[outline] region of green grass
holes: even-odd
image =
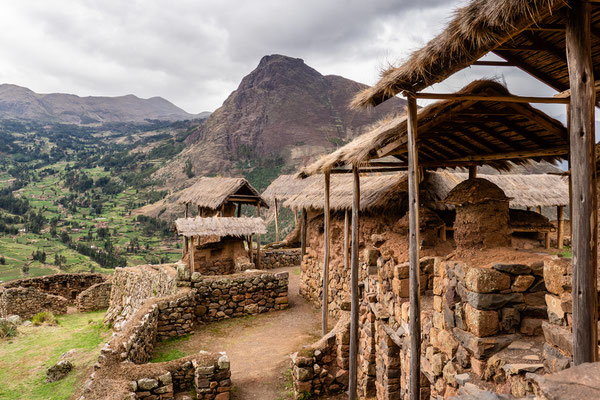
[[[163,341],[155,348],[152,359],[149,361],[152,363],[166,362],[181,358],[189,355],[176,347],[178,343],[189,340],[191,334],[189,334],[178,337],[171,338]]]
[[[0,399],[7,400],[27,399],[36,400],[61,400],[69,398],[83,383],[91,372],[91,367],[97,359],[101,346],[109,337],[109,333],[102,323],[105,311],[72,314],[57,317],[58,325],[52,326],[39,326],[19,327],[20,335],[9,340],[0,340]],[[74,370],[64,379],[57,382],[45,384],[45,370],[55,364],[61,355],[72,349],[76,349],[75,354],[70,360],[75,366]]]
[[[156,354],[154,356],[150,361],[152,363],[157,363],[170,361],[182,358],[188,355],[184,352],[178,349],[172,349]]]
[[[563,251],[560,253],[563,257],[572,258],[572,251],[570,246],[564,246]]]

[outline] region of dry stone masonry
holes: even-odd
[[[261,253],[261,268],[266,269],[273,269],[285,267],[298,266],[301,264],[301,249],[294,248],[292,249],[279,249],[267,250]]]

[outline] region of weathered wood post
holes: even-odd
[[[275,212],[275,222],[276,238],[276,242],[279,242],[280,240],[279,230],[278,211],[278,200],[275,196],[274,202]]]
[[[357,166],[353,166],[353,192],[352,215],[351,269],[351,315],[350,338],[349,361],[349,388],[348,390],[349,400],[356,400],[357,396],[357,365],[358,343],[358,314],[359,310],[358,297],[358,271],[359,265],[358,261],[359,231],[359,207],[360,191],[359,172]]]
[[[408,133],[408,180],[409,202],[409,300],[410,304],[409,315],[410,347],[409,386],[409,399],[414,400],[420,399],[420,360],[421,338],[420,315],[420,298],[419,275],[420,271],[419,260],[419,197],[418,156],[416,144],[417,136],[417,106],[415,97],[410,95],[407,97]]]
[[[477,165],[471,165],[473,166],[469,166],[469,179],[472,179],[477,178]]]
[[[564,206],[557,206],[557,248],[559,249],[563,249],[564,245]]]
[[[301,212],[301,260],[303,261],[306,251],[306,247],[307,225],[307,212],[305,208],[303,208]]]
[[[261,236],[262,235],[258,234],[256,235],[257,239],[257,246],[256,253],[257,251],[256,258],[256,268],[259,269],[261,268]],[[261,207],[260,200],[257,204],[257,212],[258,218],[261,218]]]
[[[250,262],[254,263],[255,262],[254,258],[253,249],[253,234],[250,234],[249,237],[248,242],[249,250],[249,254]]]
[[[328,300],[329,268],[330,237],[330,174],[328,170],[324,174],[324,251],[323,270],[322,293],[322,335],[325,336],[328,331]]]
[[[538,214],[542,214],[542,207],[538,205],[537,207],[536,205],[536,211]]]
[[[241,213],[242,203],[238,203],[237,212],[237,216],[238,218],[241,217]]]
[[[595,96],[593,66],[591,54],[591,3],[583,0],[570,0],[566,28],[566,49],[571,93],[569,123],[572,194],[571,201],[572,221],[573,282],[572,286],[573,304],[573,359],[575,365],[597,361],[597,290],[596,286],[597,264],[597,204],[596,194],[594,110]]]
[[[202,209],[200,205],[198,205],[197,210],[197,216],[203,217]]]
[[[191,236],[190,239],[191,244],[190,251],[190,272],[193,273],[195,272],[195,258],[194,260],[195,255],[195,251],[194,236]]]
[[[345,210],[344,229],[344,269],[347,270],[349,266],[349,231],[350,227],[349,220],[349,214],[348,209]]]
[[[186,203],[185,206],[185,218],[188,218],[189,212],[189,203]]]

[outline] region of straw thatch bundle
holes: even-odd
[[[463,100],[446,100],[436,102],[418,110],[418,142],[420,158],[443,162],[449,157],[430,149],[444,150],[448,154],[462,153],[462,155],[479,156],[489,153],[489,149],[503,149],[494,152],[501,153],[515,151],[553,149],[568,146],[566,129],[561,123],[528,104],[507,104],[496,101],[482,101],[474,102]],[[382,122],[371,131],[358,137],[348,144],[325,156],[303,169],[300,175],[305,176],[321,173],[343,165],[361,165],[372,159],[379,158],[378,150],[393,142],[403,142],[402,149],[406,148],[407,126],[407,116],[403,115]],[[471,83],[457,93],[465,94],[510,95],[509,91],[498,82],[487,80],[479,80]],[[516,158],[509,159],[515,164],[527,164],[529,159],[538,161],[544,160],[552,163],[561,158],[557,156],[542,156],[544,157]],[[509,171],[511,162],[503,160],[477,161],[479,165],[487,164],[499,170]],[[467,112],[466,107],[480,115],[479,123],[464,122],[457,114]],[[486,119],[485,114],[494,112],[507,114],[501,119]]]
[[[565,206],[569,205],[569,194],[568,177],[564,176],[545,174],[523,175],[519,174],[481,175],[477,176],[489,181],[498,186],[510,200],[510,206],[515,207],[534,207],[539,206],[546,207]],[[439,209],[450,208],[444,200],[450,192],[454,188],[460,183],[468,179],[468,173],[456,173],[448,171],[442,171],[427,174],[426,180],[422,185],[425,191],[430,195],[429,199]]]
[[[239,217],[212,217],[208,218],[196,217],[194,218],[179,218],[174,223],[174,227],[178,235],[187,237],[196,236],[220,236],[218,237],[230,236],[241,237],[253,234],[267,234],[266,226],[262,218]]]
[[[302,191],[305,187],[314,181],[314,179],[301,179],[295,174],[290,174],[288,175],[281,175],[272,182],[262,194],[263,198],[272,204],[273,204],[275,199],[282,200],[282,201],[286,200]]]
[[[407,183],[406,174],[402,173],[360,176],[360,211],[392,207],[397,207],[400,201],[407,191]],[[301,192],[284,202],[284,206],[289,208],[324,209],[324,176],[315,176],[311,181]],[[331,176],[330,187],[330,210],[346,210],[352,208],[353,190],[353,178],[351,174],[336,174]]]
[[[567,4],[567,0],[473,0],[466,6],[457,10],[454,17],[445,30],[420,49],[414,52],[405,63],[398,67],[391,67],[384,71],[379,82],[374,86],[358,94],[352,102],[352,107],[359,108],[377,105],[403,91],[416,92],[441,81],[458,71],[468,66],[533,23],[540,23],[545,17],[555,14],[557,10]]]
[[[188,188],[183,190],[177,201],[178,204],[183,204],[190,203],[197,206],[207,208],[214,210],[218,209],[228,201],[229,196],[239,194],[251,196],[255,196],[262,204],[267,205],[267,203],[261,198],[259,193],[251,186],[247,180],[243,178],[221,177],[201,177],[197,182]]]

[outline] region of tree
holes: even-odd
[[[193,171],[193,166],[190,160],[188,159],[184,167],[183,171],[186,175],[188,178],[192,178],[196,175],[195,174]]]

